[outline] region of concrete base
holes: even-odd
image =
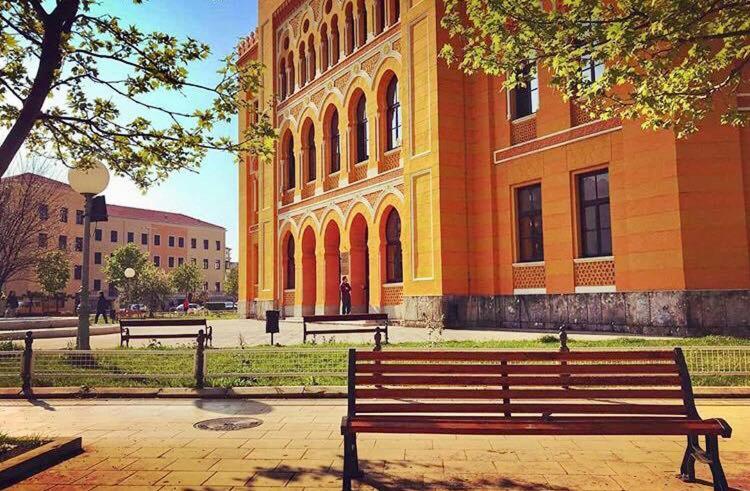
[[[404,297],[404,324],[414,326],[425,326],[429,322],[442,322],[445,327],[499,327],[513,329],[557,330],[563,323],[573,330],[667,336],[723,335],[750,337],[750,290],[696,290],[692,291],[675,291],[557,294],[537,295],[410,297]]]
[[[274,301],[264,300],[257,300],[253,302],[255,315],[255,318],[259,320],[266,320],[266,311],[271,310],[275,310],[277,309],[276,305]]]

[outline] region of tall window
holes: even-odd
[[[386,19],[385,8],[386,0],[376,0],[376,6],[375,33],[378,34],[382,33],[385,28]]]
[[[332,19],[331,24],[331,66],[332,66],[338,63],[340,56],[340,38],[338,26],[338,19],[335,15]]]
[[[389,24],[392,25],[400,19],[400,0],[388,0],[390,3],[390,19]]]
[[[287,242],[286,255],[286,289],[290,290],[295,288],[295,246],[293,237],[290,236]]]
[[[369,157],[368,152],[368,122],[366,110],[366,98],[363,94],[357,103],[356,112],[356,136],[357,162],[362,162],[368,160]]]
[[[358,25],[358,33],[357,46],[360,47],[365,45],[367,38],[367,12],[364,0],[358,0],[358,11],[357,15]]]
[[[326,71],[330,65],[329,54],[329,48],[328,29],[326,25],[323,25],[321,32],[321,43],[320,47],[321,53],[321,72]]]
[[[354,34],[355,30],[352,5],[350,3],[347,7],[345,15],[345,49],[347,55],[351,54],[354,50],[355,40],[355,36]]]
[[[308,77],[307,57],[306,54],[305,44],[303,43],[300,47],[299,52],[299,56],[300,60],[299,64],[300,78],[300,86],[304,86],[307,82]]]
[[[293,54],[290,52],[287,64],[288,66],[288,86],[287,95],[290,96],[294,93],[295,89],[295,72]]]
[[[604,72],[604,62],[593,59],[588,53],[582,57],[582,81],[586,84],[592,83],[600,79]]]
[[[393,150],[401,145],[401,109],[398,91],[398,79],[394,76],[389,83],[386,92],[386,99],[387,109],[386,113],[387,131],[387,150]]]
[[[309,182],[316,180],[316,165],[317,167],[316,156],[315,131],[313,126],[311,125],[308,131],[307,136],[307,167],[308,165],[307,180]]]
[[[286,61],[282,58],[280,65],[280,96],[282,100],[287,98],[287,86],[288,85],[287,74]]]
[[[390,211],[386,224],[386,283],[399,283],[403,281],[402,248],[400,239],[401,235],[401,221],[398,213],[395,209]]]
[[[287,168],[287,189],[293,189],[296,185],[296,165],[294,153],[294,145],[293,138],[289,137],[287,144],[286,152]]]
[[[513,91],[512,104],[512,119],[516,119],[531,115],[537,112],[539,104],[538,81],[537,76],[531,73],[531,67],[527,66],[521,70],[518,75],[519,79],[524,80],[524,85],[516,87]]]
[[[68,208],[64,207],[60,209],[60,222],[65,223],[69,222],[68,221]]]
[[[308,62],[309,78],[308,78],[311,82],[315,78],[317,70],[316,57],[316,52],[312,33],[309,38],[308,45],[308,50],[309,64]]]
[[[341,156],[340,151],[340,142],[339,119],[338,112],[335,108],[331,117],[329,130],[330,136],[330,173],[340,172],[340,160]]]
[[[580,210],[581,252],[583,257],[612,256],[611,224],[610,219],[609,184],[608,170],[605,169],[579,176],[578,181],[578,187]]]
[[[118,232],[114,230],[113,229],[110,233],[110,242],[115,243],[118,241]]]
[[[541,194],[541,184],[536,184],[518,189],[517,194],[517,206],[519,261],[523,262],[544,261],[543,242],[542,213]]]

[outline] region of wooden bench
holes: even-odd
[[[357,433],[497,435],[634,435],[686,436],[687,443],[680,471],[682,480],[695,481],[695,460],[709,464],[716,490],[729,490],[719,458],[718,437],[730,438],[732,429],[723,419],[701,419],[696,409],[690,378],[682,351],[678,348],[667,351],[497,352],[417,351],[349,351],[348,376],[348,415],[343,418],[341,428],[344,439],[344,490],[351,490],[351,479],[361,477],[357,454]],[[705,436],[705,451],[699,445],[699,436]]]
[[[131,334],[130,328],[137,327],[173,327],[192,326],[203,327],[205,343],[212,346],[212,326],[207,325],[207,319],[120,319],[120,347],[124,344],[129,347],[129,340],[134,339],[197,339],[199,332],[187,333],[169,333]]]
[[[388,344],[388,315],[384,313],[368,313],[366,314],[326,315],[315,315],[303,316],[303,344],[309,335],[326,334],[335,334],[378,333],[382,332],[385,336],[385,343]],[[308,329],[307,323],[323,323],[348,322],[350,321],[372,321],[381,322],[377,326],[372,326],[331,329]]]

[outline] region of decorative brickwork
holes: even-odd
[[[535,139],[537,135],[536,120],[536,116],[534,115],[529,117],[511,122],[511,145],[515,145]]]
[[[283,192],[281,198],[282,205],[286,205],[291,204],[294,200],[294,190],[292,189],[293,190],[288,190]]]
[[[621,127],[621,122],[618,118],[608,120],[599,120],[586,125],[571,128],[567,130],[547,136],[543,136],[539,138],[521,145],[496,151],[494,157],[496,163],[500,163],[524,155],[536,152],[574,140],[578,140],[604,133],[617,130]]]
[[[382,159],[379,163],[379,172],[385,172],[394,169],[398,168],[400,166],[401,150],[400,148],[393,150],[385,153]]]
[[[325,90],[321,90],[312,95],[311,100],[314,105],[319,109],[320,109],[325,95]]]
[[[545,288],[545,266],[542,264],[534,264],[530,265],[513,265],[513,289],[532,289]]]
[[[383,285],[381,291],[382,301],[382,305],[387,306],[395,306],[403,304],[403,285]]]
[[[395,51],[399,51],[400,53],[401,45],[401,39],[399,38],[393,42],[393,50]]]
[[[363,62],[361,66],[363,71],[365,71],[370,77],[374,77],[375,69],[376,68],[381,56],[379,52],[369,58]]]
[[[337,173],[332,175],[327,176],[324,181],[323,186],[324,191],[329,191],[338,188],[339,184],[339,174]]]
[[[354,166],[354,167],[349,174],[349,182],[351,183],[363,180],[367,178],[367,163],[362,163]]]
[[[610,259],[586,261],[576,261],[574,265],[574,270],[575,286],[610,286],[615,284],[615,269],[614,260]]]
[[[374,207],[381,193],[382,192],[378,191],[369,194],[365,196],[365,198],[368,202],[370,205]]]
[[[571,114],[571,126],[574,127],[582,125],[590,122],[594,120],[589,114],[589,113],[573,101],[572,101],[570,106]]]
[[[301,198],[303,199],[307,199],[313,197],[315,194],[315,189],[316,185],[315,180],[304,185],[301,192]]]
[[[337,78],[334,82],[334,87],[340,91],[342,93],[346,93],[346,91],[350,77],[350,73],[347,72],[347,73]]]
[[[286,290],[283,294],[283,305],[286,306],[293,306],[295,303],[295,291],[293,290]]]

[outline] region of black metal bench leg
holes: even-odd
[[[352,454],[355,450],[356,446],[352,444],[352,435],[348,433],[344,433],[344,447],[343,478],[342,487],[343,491],[351,491],[352,487],[352,478],[354,477],[355,469],[355,455]]]
[[[361,471],[359,467],[358,453],[357,444],[357,435],[353,434],[351,438],[352,440],[352,449],[353,471],[353,478],[361,478],[363,473]]]
[[[687,438],[687,444],[680,470],[680,479],[685,482],[695,482],[695,463],[696,459],[692,450],[698,446],[698,437],[689,435]]]
[[[707,455],[710,459],[710,467],[713,479],[714,487],[714,491],[728,491],[729,487],[720,460],[718,442],[718,436],[714,435],[706,435],[706,451]]]

